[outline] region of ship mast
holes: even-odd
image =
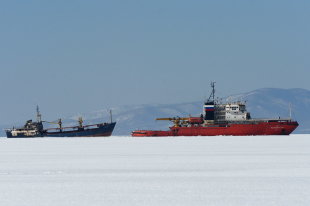
[[[212,102],[215,102],[215,83],[217,82],[211,82],[212,91],[209,98],[208,99],[208,103],[211,99],[212,97]]]
[[[83,119],[84,118],[80,117],[78,119],[79,128],[83,128]]]
[[[111,109],[109,110],[110,116],[110,121],[112,124],[112,110]]]
[[[36,109],[37,115],[37,122],[42,122],[41,116],[42,118],[42,116],[39,110],[39,108],[38,104]]]
[[[289,105],[289,118],[292,119],[292,106],[290,102]]]

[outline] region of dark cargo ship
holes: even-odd
[[[113,122],[111,113],[110,112],[111,117],[111,121],[108,123],[102,123],[87,125],[83,125],[83,121],[81,117],[79,118],[77,126],[66,127],[62,127],[62,122],[59,118],[58,122],[54,122],[42,121],[40,112],[37,106],[37,121],[33,122],[32,120],[28,120],[23,127],[19,128],[5,129],[6,134],[8,138],[21,138],[44,137],[92,137],[111,136],[112,133],[117,122]],[[60,126],[57,128],[50,128],[44,129],[43,122],[48,123],[57,124]]]

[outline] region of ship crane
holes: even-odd
[[[83,128],[83,119],[84,118],[80,117],[78,119],[79,128]]]
[[[44,122],[52,124],[58,124],[59,126],[59,128],[62,132],[62,119],[58,119],[58,122],[53,122],[45,121],[41,121]]]
[[[158,118],[155,120],[167,120],[173,122],[175,127],[179,127],[183,125],[187,125],[188,123],[189,118],[175,117],[171,118]]]

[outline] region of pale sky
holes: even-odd
[[[49,119],[54,119],[65,115],[130,104],[170,103],[187,102],[201,100],[210,94],[210,81],[216,81],[218,96],[240,93],[266,87],[310,89],[310,23],[310,0],[262,0],[258,1],[236,0],[226,0],[214,1],[200,0],[186,1],[182,0],[130,1],[75,0],[69,1],[47,0],[7,1],[0,1],[0,90],[2,98],[0,110],[0,124],[8,124],[33,117],[36,105],[40,105],[43,114]]]

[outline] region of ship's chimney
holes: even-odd
[[[213,101],[209,101],[205,103],[204,106],[204,120],[214,120],[214,112],[215,110],[214,103]]]

